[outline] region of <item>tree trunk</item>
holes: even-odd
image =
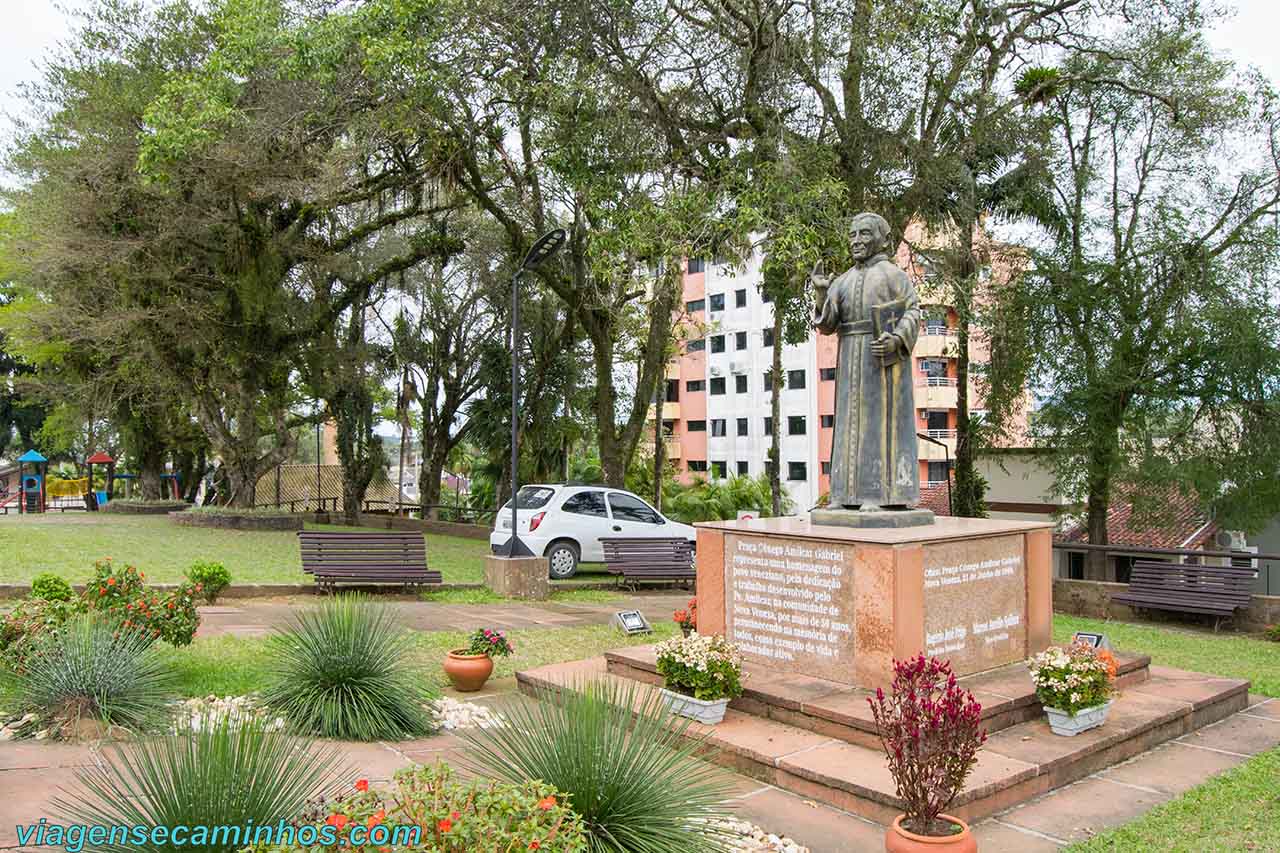
[[[424,444],[423,451],[423,460],[420,471],[420,496],[423,518],[439,519],[440,513],[439,503],[442,491],[441,477],[448,458],[450,448],[447,441],[436,439],[429,447]]]
[[[780,399],[783,386],[782,363],[783,333],[783,313],[775,299],[773,329],[773,346],[771,376],[771,409],[772,437],[769,453],[771,464],[770,479],[771,503],[771,514],[776,517],[781,515],[783,505],[780,466],[780,441],[782,433]]]
[[[164,450],[162,445],[155,441],[145,440],[140,442],[136,451],[139,469],[139,483],[143,500],[158,500],[165,496],[162,489],[162,475],[164,471]]]
[[[665,382],[656,385],[654,397],[655,424],[654,431],[654,494],[653,498],[654,508],[660,512],[662,511],[662,488],[665,459],[665,441],[663,421],[663,406],[665,399]]]

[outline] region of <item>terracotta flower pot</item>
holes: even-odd
[[[455,649],[448,653],[443,665],[444,670],[456,689],[461,692],[474,692],[481,689],[493,671],[493,660],[487,655],[481,654],[475,655],[467,653],[465,649]]]
[[[939,819],[948,821],[960,827],[962,831],[946,836],[930,836],[918,835],[908,831],[900,825],[905,815],[899,815],[885,833],[885,850],[889,853],[976,853],[977,847],[976,842],[967,824],[956,817],[940,814]]]

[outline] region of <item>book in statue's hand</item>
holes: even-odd
[[[873,339],[877,340],[885,333],[893,334],[897,324],[906,313],[906,302],[902,299],[871,306],[871,316],[873,327]],[[906,356],[900,344],[890,353],[880,357],[880,363],[885,367],[898,363]]]

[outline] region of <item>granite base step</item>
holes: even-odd
[[[977,820],[1077,780],[1246,708],[1248,682],[1143,665],[1147,678],[1121,687],[1106,725],[1070,738],[1053,735],[1042,716],[1007,725],[989,736],[965,788],[948,811],[968,820]],[[793,793],[887,825],[903,810],[880,749],[731,707],[722,723],[712,726],[689,723],[688,735],[703,738],[705,758]],[[637,681],[608,671],[619,663],[616,652],[609,662],[603,657],[542,667],[516,674],[521,691],[541,697],[574,687],[591,678],[635,685]]]
[[[743,695],[731,703],[729,708],[877,750],[881,745],[867,700],[874,692],[835,682],[796,673],[787,673],[749,664],[743,668]],[[982,707],[982,722],[989,734],[1043,716],[1027,666],[1020,662],[959,679],[962,686],[972,692]],[[620,649],[604,653],[609,674],[660,686],[653,644]],[[1120,690],[1143,683],[1149,677],[1150,656],[1117,653],[1117,685]]]

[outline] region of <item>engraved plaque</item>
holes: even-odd
[[[727,533],[724,549],[726,637],[740,646],[746,661],[845,683],[853,683],[854,623],[853,544]]]
[[[928,544],[924,550],[924,618],[926,655],[950,660],[957,675],[968,674],[1023,660],[1026,656],[1026,603],[1027,587],[1022,536],[1014,535]]]

